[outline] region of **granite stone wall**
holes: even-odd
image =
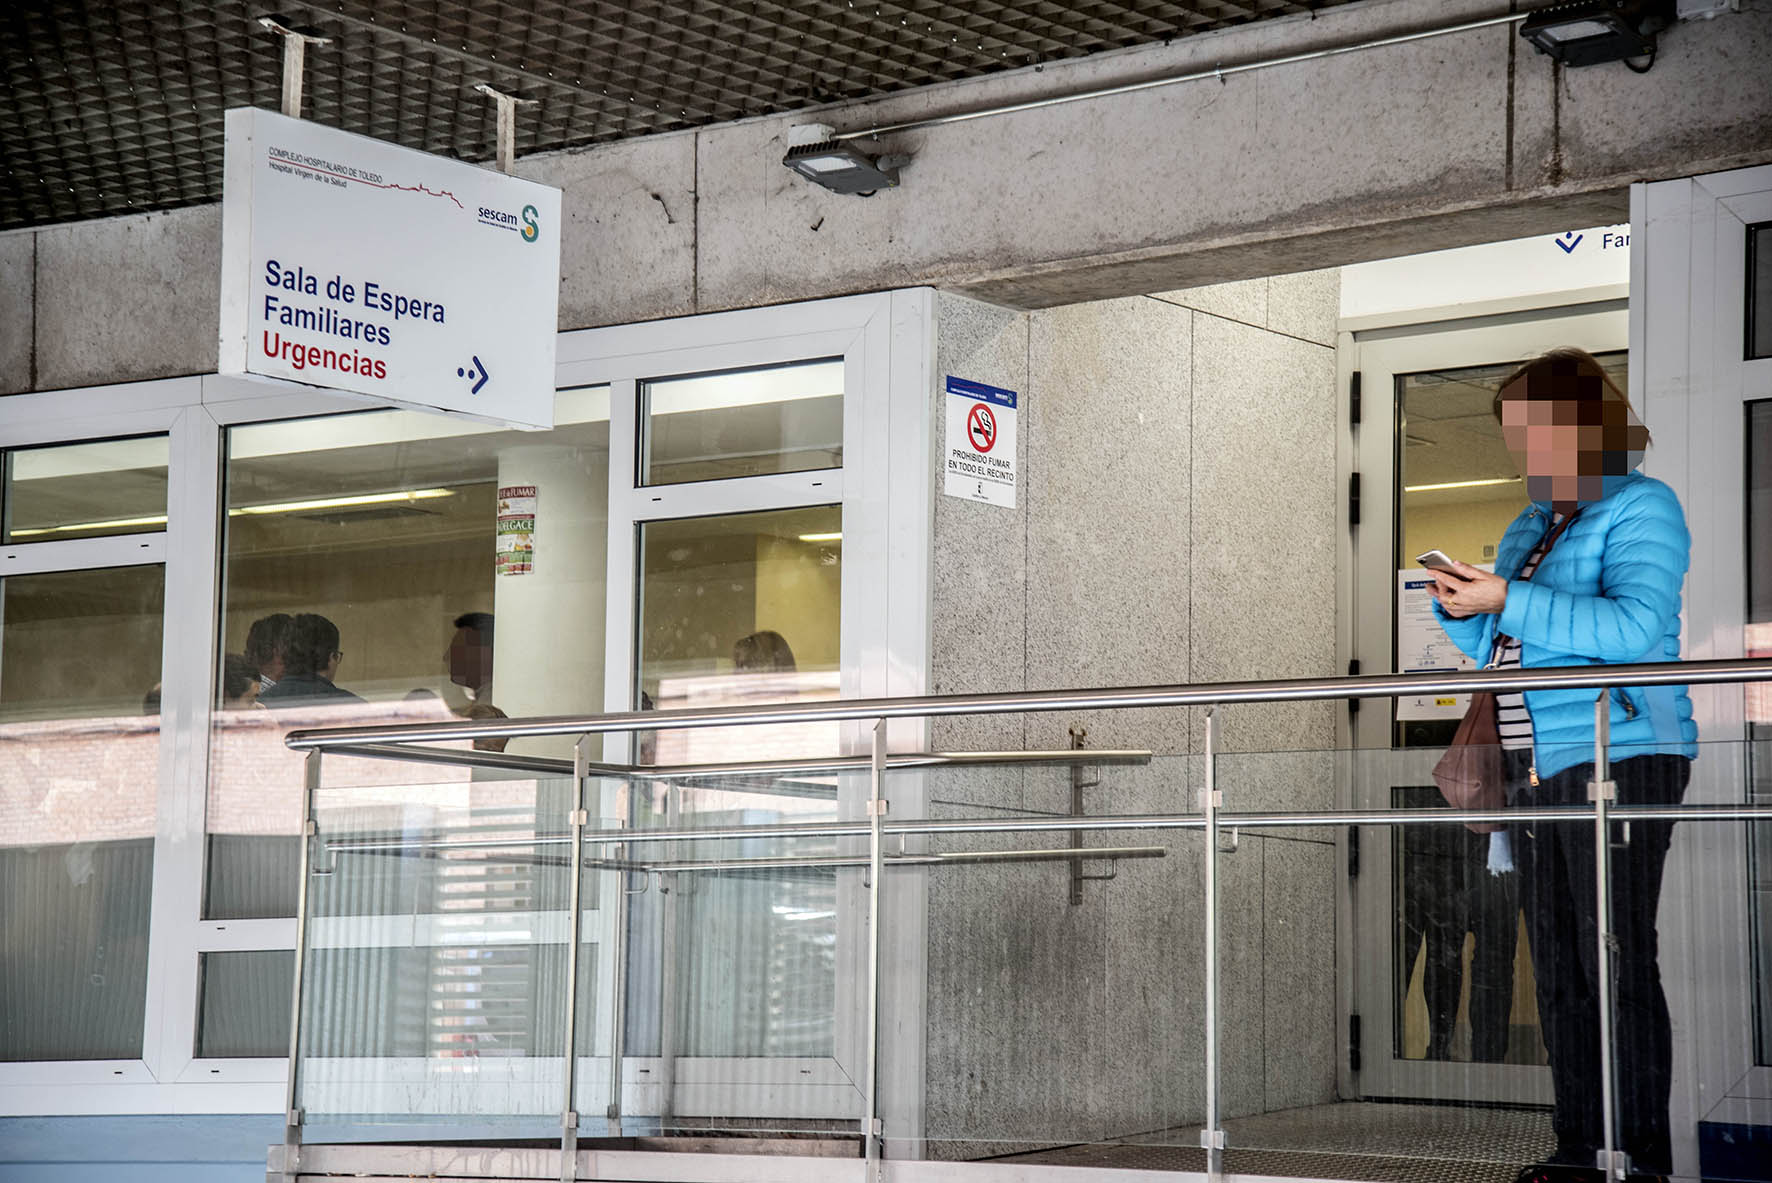
[[[937,299],[937,383],[950,374],[1019,391],[1018,502],[1013,510],[941,496],[942,465],[935,463],[933,692],[946,693],[1333,675],[1337,270],[1327,270],[1019,314],[947,293]],[[930,872],[926,1133],[932,1156],[974,1157],[1007,1143],[1086,1140],[1171,1130],[1176,1141],[1193,1144],[1203,1100],[1202,897],[1198,833],[1163,831],[1087,835],[1085,845],[1163,845],[1165,858],[1121,862],[1112,880],[1085,882],[1081,904],[1071,905],[1068,862]],[[1328,1101],[1335,1092],[1335,855],[1328,834],[1247,835],[1221,860],[1222,1086],[1226,1117]],[[937,750],[1066,748],[1079,727],[1091,748],[1144,748],[1157,754],[1150,766],[1089,769],[1087,813],[1175,812],[1195,809],[1205,722],[1197,710],[1170,709],[936,720],[932,738]],[[1232,707],[1222,715],[1220,777],[1228,808],[1331,806],[1332,706]],[[946,769],[930,779],[931,811],[952,816],[1069,812],[1069,771]],[[1009,847],[1067,846],[1068,833],[1004,838]],[[945,424],[938,394],[933,444],[943,457]]]

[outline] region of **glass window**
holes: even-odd
[[[209,847],[205,915],[213,919],[292,916],[302,788],[301,757],[283,748],[282,734],[298,726],[595,712],[602,708],[607,537],[608,389],[597,387],[560,392],[552,432],[517,432],[417,412],[373,412],[234,428],[227,436],[225,561],[208,812]],[[510,750],[569,754],[569,743],[514,743]],[[398,765],[362,764],[352,775],[400,775]]]
[[[836,698],[839,694],[842,507],[816,507],[647,523],[641,529],[638,686],[643,704],[661,709]],[[835,878],[827,872],[778,876],[703,876],[689,890],[673,894],[674,938],[666,938],[662,899],[655,892],[630,900],[630,945],[635,966],[674,964],[656,980],[674,982],[674,994],[652,997],[644,971],[629,979],[628,1033],[637,1055],[662,1047],[661,1013],[675,1013],[674,1054],[692,1056],[812,1056],[833,1054],[838,905]],[[836,782],[763,785],[740,777],[674,783],[668,793],[639,792],[634,823],[706,826],[773,821],[835,820]],[[841,749],[838,723],[808,723],[661,732],[641,738],[640,761],[664,764],[715,764],[837,754]]]
[[[1747,228],[1746,358],[1751,360],[1772,357],[1772,223],[1764,223]]]
[[[1745,656],[1772,657],[1772,400],[1749,403],[1746,409],[1747,461],[1747,495],[1745,552],[1748,581]],[[1772,1066],[1772,822],[1751,823],[1751,910],[1753,919],[1756,996],[1756,1062]],[[1745,686],[1750,800],[1759,804],[1772,804],[1772,684],[1762,683]]]
[[[159,745],[158,707],[164,591],[164,568],[154,565],[8,577],[0,582],[0,1060],[131,1059],[142,1053]]]
[[[653,380],[641,384],[642,417],[645,427],[641,455],[641,485],[656,485],[833,468],[842,466],[843,434],[843,364],[840,358],[755,369]]]
[[[0,496],[0,543],[40,541],[162,531],[166,526],[168,443],[165,435],[16,450],[3,454],[3,492]]]
[[[816,507],[647,523],[642,527],[638,686],[642,703],[661,709],[838,697],[839,685],[842,507]],[[656,763],[673,764],[835,754],[839,749],[835,723],[666,732],[657,739]]]
[[[289,1049],[289,1023],[294,955],[292,950],[217,952],[201,954],[198,1017],[195,1051],[197,1058],[287,1057]]]
[[[1429,549],[1440,549],[1455,559],[1487,568],[1494,563],[1496,544],[1527,501],[1524,483],[1507,450],[1490,407],[1501,383],[1524,359],[1499,364],[1422,372],[1398,376],[1398,471],[1396,565],[1399,572],[1396,670],[1421,673],[1436,668],[1462,668],[1470,664],[1434,628],[1411,631],[1409,627],[1426,609],[1425,575],[1413,558]],[[1463,696],[1438,701],[1397,699],[1396,742],[1401,746],[1434,746],[1448,743],[1467,705]],[[1628,390],[1627,353],[1620,351],[1595,355],[1615,383]],[[1431,652],[1423,652],[1422,632],[1438,634]]]

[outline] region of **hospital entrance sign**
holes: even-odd
[[[559,272],[560,193],[557,189],[276,113],[242,107],[226,113],[220,344],[220,372],[283,379],[514,426],[552,427]]]

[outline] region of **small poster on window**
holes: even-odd
[[[1452,673],[1476,668],[1477,664],[1465,655],[1447,636],[1433,610],[1433,600],[1426,589],[1433,583],[1433,578],[1420,568],[1398,570],[1396,644],[1398,672],[1408,674]],[[1460,719],[1468,708],[1469,695],[1400,695],[1396,700],[1397,720]],[[1479,564],[1481,569],[1491,571],[1493,564]]]
[[[507,486],[499,488],[496,524],[496,575],[529,575],[534,570],[536,517],[538,496],[536,486]]]

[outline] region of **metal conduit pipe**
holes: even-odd
[[[1223,78],[1242,73],[1305,62],[1520,22],[1532,13],[1518,12],[1322,49],[1187,72],[1042,98],[976,109],[970,111],[879,125],[834,135],[832,139],[843,141],[869,138],[1014,113],[1037,110],[1070,103],[1134,93],[1189,82]]]
[[[1744,658],[1706,661],[1468,671],[1456,674],[1414,674],[1214,683],[813,702],[730,708],[706,708],[507,720],[481,720],[297,730],[286,736],[286,745],[297,750],[345,748],[371,742],[399,743],[702,728],[717,726],[1066,711],[1377,698],[1427,694],[1460,694],[1478,690],[1594,689],[1617,686],[1696,685],[1772,680],[1772,658]]]

